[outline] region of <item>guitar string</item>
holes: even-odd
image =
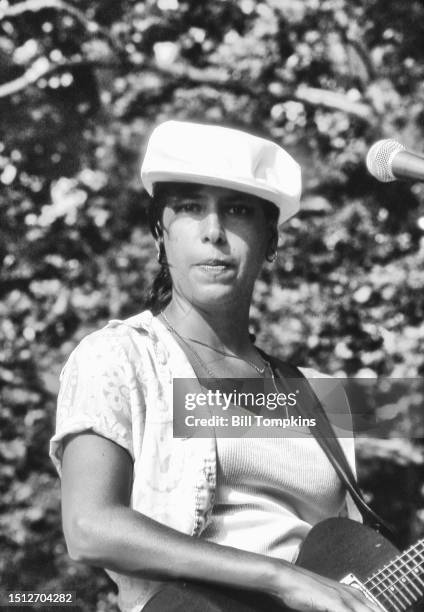
[[[404,563],[409,573],[416,572],[419,568],[418,564],[413,568],[409,567],[402,557],[406,557],[411,561],[411,551],[417,554],[419,562],[423,555],[417,550],[413,550],[422,543],[420,541],[399,556],[392,562],[380,570],[364,583],[364,586],[371,582],[372,587],[367,587],[372,594],[373,589],[378,589],[378,595],[381,595],[388,599],[385,593],[390,590],[390,593],[404,609],[416,602],[424,593],[420,591],[418,587],[414,584],[410,576],[406,574],[407,577],[419,594],[418,598],[409,588],[405,582],[405,575],[401,576],[396,576],[396,572],[403,571],[395,565],[398,562]],[[407,603],[407,607],[404,608],[405,604],[399,599],[394,591],[395,585],[398,586],[398,592]],[[413,601],[411,602],[402,590],[402,588],[407,590]],[[421,578],[414,573],[413,577],[419,580],[422,585],[424,584]],[[382,580],[375,584],[375,578],[381,575]],[[384,574],[388,569],[391,575],[396,577],[393,581],[390,575]],[[390,566],[394,566],[394,572],[390,570]],[[389,586],[383,584],[389,580]],[[396,606],[392,600],[391,602],[392,605]],[[414,557],[411,562],[414,562]]]
[[[401,557],[407,557],[409,562],[416,562],[415,558],[411,557],[411,552],[417,555],[418,561],[422,561],[422,554],[418,551],[413,549],[418,545],[414,545],[391,562],[371,576],[364,584],[366,587],[370,582],[372,586],[377,586],[391,577],[386,574],[387,570],[398,579],[393,582],[393,585],[405,576],[396,576],[395,572],[401,570],[396,565],[397,561],[403,562],[407,569],[407,576],[409,579],[409,573],[414,578],[416,578],[424,587],[424,582],[416,572],[419,568],[418,563],[412,568],[408,567],[407,562]],[[376,583],[375,580],[380,577],[383,579]],[[391,572],[391,566],[394,565],[394,572]],[[420,542],[416,543],[420,545]],[[423,596],[423,593],[419,594]]]
[[[381,585],[385,587],[383,590],[387,590],[397,586],[400,592],[402,593],[402,589],[406,590],[412,596],[417,600],[424,595],[424,591],[420,590],[418,586],[414,583],[411,577],[408,577],[409,582],[414,588],[417,592],[417,594],[412,593],[411,589],[410,589],[405,581],[407,579],[403,576],[396,576],[394,573],[396,579],[392,581],[390,576],[384,576],[384,578],[377,583],[373,582],[371,586],[367,587],[371,593],[373,589],[378,589],[382,592]],[[422,580],[418,576],[414,575],[413,578],[417,579],[422,585]],[[384,583],[389,580],[389,587]],[[397,571],[401,570],[397,567]]]
[[[378,585],[375,590],[367,589],[377,600],[384,604],[384,606],[390,605],[392,607],[398,612],[406,611],[410,606],[416,603],[421,599],[414,596],[412,602],[406,598],[401,591],[398,591],[408,603],[404,603],[397,595],[395,591],[393,586],[389,588],[382,588]],[[380,600],[384,597],[385,602]],[[397,604],[393,601],[396,600]]]
[[[424,595],[424,591],[420,589],[413,581],[410,573],[418,570],[420,566],[415,566],[415,568],[408,567],[406,560],[402,559],[403,555],[397,558],[392,562],[395,564],[400,561],[401,565],[400,567],[396,567],[396,571],[404,572],[400,579],[403,583],[404,587],[411,593],[410,589],[404,581],[407,580],[417,592],[419,597],[421,597]],[[419,577],[415,573],[414,577],[419,579]],[[423,581],[420,578],[421,583],[424,585]],[[413,596],[417,597],[414,593]]]
[[[389,592],[391,596],[398,602],[401,607],[405,610],[414,603],[416,603],[417,599],[416,595],[412,594],[410,590],[408,589],[409,594],[413,597],[412,602],[409,599],[401,589],[405,587],[405,583],[400,580],[399,581],[399,577],[395,576],[396,580],[392,580],[390,576],[384,576],[382,580],[377,584],[373,584],[372,588],[368,588],[371,594],[376,595],[372,590],[378,589],[378,595],[383,595],[388,599],[385,594]],[[395,591],[395,585],[398,587],[397,593]],[[388,580],[388,586],[384,583]],[[396,584],[400,582],[399,586]],[[404,602],[400,599],[403,598]],[[396,594],[398,593],[400,597]]]
[[[398,592],[405,600],[404,602],[393,589],[395,588],[391,586],[389,588],[385,588],[380,590],[379,594],[384,596],[390,601],[392,605],[395,605],[391,598],[395,599],[401,608],[401,610],[406,610],[414,602],[410,602],[399,590]],[[387,592],[390,596],[390,598],[386,594]]]
[[[404,612],[403,609],[403,603],[402,605],[402,609],[398,608],[398,607],[394,602],[383,590],[378,593],[371,594],[383,605],[384,605],[384,608],[387,608],[388,612],[390,612],[390,611],[389,607],[396,612]],[[384,597],[386,601],[385,602],[381,602],[379,598],[380,596]]]
[[[412,579],[409,575],[410,569],[405,562],[399,558],[392,563],[396,564],[397,560],[401,563],[400,567],[395,566],[395,571],[403,572],[401,576],[400,575],[400,580],[403,586],[413,598],[417,599],[417,594],[418,593],[418,598],[422,596],[424,592],[419,589],[415,584]],[[412,592],[406,581],[408,581],[411,586],[416,590],[417,593]],[[407,567],[405,572],[404,567]]]
[[[382,568],[373,574],[367,581],[368,582],[376,577],[390,567],[391,564],[397,560],[401,560],[404,555],[410,557],[413,552],[417,557],[419,562],[424,561],[423,553],[418,550],[414,550],[419,546],[424,545],[424,541],[421,540],[416,543],[410,547],[395,559],[394,561],[387,564]],[[412,559],[413,561],[416,559]]]
[[[370,593],[376,596],[383,596],[387,600],[397,609],[394,599],[400,605],[402,610],[405,610],[419,599],[415,594],[411,593],[410,589],[402,582],[398,587],[397,594],[395,590],[395,585],[399,580],[391,581],[389,575],[382,580],[377,585],[373,585],[373,588],[369,589]],[[412,598],[412,602],[409,599],[401,589],[406,588]],[[385,585],[385,580],[389,580],[389,586]],[[385,594],[387,593],[391,594],[391,599]],[[402,600],[402,599],[406,602],[406,606]],[[376,588],[379,593],[375,592]]]
[[[411,597],[417,600],[417,595],[411,591],[406,581],[407,579],[409,582],[418,593],[418,597],[422,597],[424,595],[424,591],[420,590],[418,586],[413,582],[412,578],[416,579],[424,586],[422,579],[415,573],[418,568],[417,564],[414,568],[408,567],[407,563],[401,558],[397,557],[392,563],[394,566],[393,570],[388,574],[382,573],[381,579],[379,582],[375,582],[375,578],[371,578],[364,583],[364,587],[371,581],[371,587],[367,587],[371,592],[373,588],[379,588],[381,584],[383,586],[385,581],[389,580],[389,588],[397,585],[402,595],[401,588],[402,588],[408,592]],[[401,563],[401,567],[396,565],[397,561]],[[396,575],[396,572],[402,572],[401,575]],[[395,580],[390,579],[394,576]],[[414,561],[414,558],[409,561]],[[406,566],[406,572],[404,569]]]
[[[424,561],[423,554],[419,551],[414,549],[416,548],[417,544],[421,544],[421,541],[420,541],[409,548],[400,555],[396,557],[394,561],[392,561],[379,570],[374,573],[367,581],[368,582],[379,576],[380,573],[382,573],[388,569],[390,569],[390,566],[398,560],[402,560],[402,556],[408,556],[410,561],[411,559],[411,553],[414,553],[419,562]],[[417,565],[413,570],[413,571],[420,566]],[[413,557],[412,561],[416,561]]]
[[[416,566],[408,571],[413,572],[411,571],[415,572],[414,577],[415,578],[419,581],[422,586],[424,587],[424,581],[419,574],[420,567],[418,566],[420,565],[416,565]],[[409,551],[406,551],[406,554],[409,559],[410,562],[414,562],[416,560],[415,559],[410,557],[410,555]]]

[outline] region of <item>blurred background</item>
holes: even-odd
[[[416,152],[423,152],[424,112],[424,6],[422,1],[364,0],[152,0],[0,1],[0,546],[0,585],[5,590],[69,589],[77,591],[79,611],[116,612],[114,588],[101,570],[92,570],[68,560],[61,530],[58,480],[46,453],[53,430],[59,371],[78,340],[112,318],[126,317],[142,310],[157,266],[154,246],[146,225],[145,198],[139,178],[139,165],[149,133],[157,123],[170,118],[225,124],[271,139],[287,148],[303,167],[304,191],[301,214],[285,225],[275,266],[267,266],[256,288],[252,322],[260,346],[298,365],[309,365],[336,376],[416,378],[424,375],[424,185],[378,182],[366,173],[364,158],[373,141],[392,136]],[[423,393],[418,389],[384,412],[387,423],[384,437],[359,436],[357,444],[359,480],[374,508],[396,525],[397,545],[405,546],[424,534]]]

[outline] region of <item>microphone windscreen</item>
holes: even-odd
[[[385,139],[376,142],[369,150],[366,160],[367,169],[376,179],[382,182],[390,182],[396,180],[396,178],[393,174],[392,169],[392,162],[397,153],[406,149],[404,146],[393,139]]]

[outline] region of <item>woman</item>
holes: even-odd
[[[172,424],[172,379],[269,377],[279,388],[267,356],[255,347],[249,334],[249,310],[254,284],[265,259],[274,260],[278,241],[277,227],[299,209],[300,171],[295,161],[276,144],[232,129],[179,122],[165,122],[152,133],[142,168],[142,180],[153,199],[149,215],[162,269],[153,289],[151,309],[124,321],[111,321],[107,326],[84,339],[70,357],[61,378],[56,436],[52,439],[51,455],[62,476],[63,526],[71,558],[105,568],[118,585],[120,607],[126,612],[176,610],[228,610],[249,611],[265,601],[267,610],[291,608],[304,611],[365,612],[378,609],[353,590],[292,565],[299,545],[313,523],[345,511],[344,490],[315,440],[262,439],[174,438]],[[200,586],[197,597],[171,601],[162,585],[168,581],[192,581]],[[205,593],[216,599],[206,604]]]

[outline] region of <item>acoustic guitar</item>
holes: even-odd
[[[405,612],[422,600],[424,593],[424,538],[418,541],[402,553],[380,534],[365,526],[349,519],[336,518],[326,520],[313,527],[302,545],[297,562],[301,567],[359,589],[382,608],[386,612]]]
[[[301,548],[296,564],[303,568],[361,590],[367,596],[381,607],[382,612],[424,611],[421,603],[424,595],[424,539],[419,540],[402,553],[379,533],[357,522],[344,518],[331,518],[320,523],[311,529]],[[166,585],[146,606],[143,611],[208,612],[289,612],[268,595],[263,594],[184,582]]]

